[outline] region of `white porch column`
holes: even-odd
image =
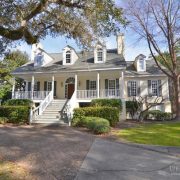
[[[97,73],[97,97],[98,99],[100,95],[99,86],[99,82],[100,78],[99,77],[99,73]]]
[[[13,77],[12,82],[12,99],[16,98],[15,97],[15,77]]]
[[[75,74],[75,90],[76,96],[77,98],[77,93],[78,83],[77,74]]]
[[[34,91],[34,76],[32,76],[31,85],[31,99],[33,99]]]
[[[52,77],[52,87],[53,97],[54,99],[54,74]]]
[[[121,120],[126,120],[126,108],[125,93],[125,86],[124,75],[124,71],[122,71],[121,74],[121,85],[120,83],[121,87],[121,94],[122,108]]]

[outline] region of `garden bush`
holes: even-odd
[[[149,119],[160,120],[171,120],[172,118],[172,113],[163,112],[158,110],[150,110],[146,112],[144,116],[145,116],[145,119]]]
[[[85,107],[81,108],[78,108],[74,109],[74,112],[73,119],[79,119],[80,122],[85,116],[96,117],[98,117],[103,118],[108,120],[111,126],[115,126],[116,124],[119,120],[119,112],[120,112],[118,108],[114,107]]]
[[[30,107],[26,106],[0,106],[0,117],[4,117],[7,118],[9,123],[27,123],[29,118],[29,113]]]
[[[84,119],[86,123],[85,123],[87,128],[91,130],[96,134],[100,134],[107,133],[110,131],[110,124],[108,120],[102,118],[96,117],[85,117]]]
[[[101,106],[110,107],[115,107],[121,110],[122,108],[122,103],[120,99],[96,99],[92,100],[90,105],[93,106],[97,106],[95,107],[100,106],[103,107]]]
[[[8,122],[8,119],[5,117],[0,117],[0,124],[4,124]]]
[[[126,112],[130,114],[132,119],[134,119],[134,115],[137,113],[138,107],[138,102],[136,101],[126,101]]]
[[[28,99],[11,99],[6,101],[2,104],[4,105],[9,106],[31,106],[32,105],[32,101]]]
[[[76,126],[81,127],[85,127],[89,129],[95,133],[95,134],[99,134],[106,133],[110,131],[110,124],[108,120],[106,119],[101,118],[97,117],[90,117],[86,116],[88,117],[83,117],[80,119],[73,119],[72,124],[72,125],[78,127]]]

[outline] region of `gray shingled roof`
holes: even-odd
[[[62,53],[48,53],[53,59],[53,61],[43,67],[34,67],[34,63],[32,62],[30,62],[16,69],[13,73],[17,73],[15,74],[26,72],[50,72],[57,71],[61,72],[81,70],[89,70],[98,69],[120,68],[124,69],[126,66],[126,62],[123,56],[117,54],[117,49],[109,49],[111,50],[107,50],[107,59],[105,63],[101,63],[97,64],[94,63],[94,52],[92,51],[87,53],[86,56],[81,53],[78,53],[78,55],[79,59],[72,65],[62,65],[62,59],[63,61]]]
[[[149,59],[151,60],[146,60],[146,71],[144,72],[137,72],[135,67],[134,65],[134,61],[126,61],[127,67],[125,72],[125,76],[138,76],[147,75],[145,76],[156,75],[165,76],[165,75],[158,67],[153,59]]]

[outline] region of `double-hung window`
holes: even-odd
[[[66,53],[66,62],[67,64],[71,63],[71,53],[72,52],[68,51]]]
[[[109,80],[108,83],[109,91],[109,95],[111,96],[113,96],[117,93],[115,92],[116,86],[116,81],[114,80]]]
[[[156,80],[152,80],[151,83],[151,88],[152,96],[158,96],[159,95],[158,88],[158,81]]]
[[[93,80],[92,82],[90,79],[89,84],[89,90],[96,90],[96,81]]]
[[[135,81],[128,81],[128,94],[129,98],[131,96],[137,96],[137,82]]]
[[[142,60],[139,60],[139,67],[141,71],[144,71],[144,67],[145,69],[144,64],[144,60],[140,59]]]
[[[102,62],[103,60],[103,51],[100,47],[97,51],[97,60],[98,62]]]
[[[52,89],[52,82],[47,82],[47,91],[51,91]]]

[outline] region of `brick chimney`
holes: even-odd
[[[124,56],[124,47],[125,49],[124,44],[124,34],[122,33],[118,35],[117,36],[117,53]]]

